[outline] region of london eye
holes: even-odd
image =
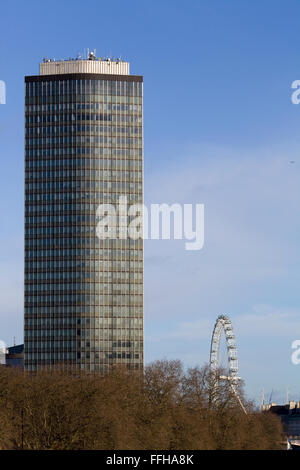
[[[228,370],[227,375],[221,375],[217,378],[221,380],[227,380],[229,383],[232,390],[245,414],[247,414],[246,410],[238,394],[238,383],[241,379],[238,373],[238,362],[236,342],[232,324],[228,316],[224,315],[220,315],[217,319],[215,324],[211,341],[210,356],[210,371],[217,374],[220,367],[219,361],[221,337],[224,330],[226,342],[228,365]]]

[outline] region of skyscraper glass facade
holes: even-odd
[[[79,73],[64,74],[25,77],[25,329],[25,368],[30,371],[58,365],[92,371],[106,372],[114,364],[122,363],[135,370],[143,368],[143,239],[99,239],[96,234],[97,218],[96,214],[99,204],[112,204],[118,206],[120,196],[127,196],[128,205],[143,202],[143,85],[141,76]]]

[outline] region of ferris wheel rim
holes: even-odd
[[[240,380],[238,372],[238,362],[237,349],[235,337],[232,324],[230,319],[227,315],[219,315],[215,323],[211,340],[210,357],[210,367],[211,371],[216,372],[219,368],[219,354],[222,332],[224,332],[226,341],[228,365],[229,369],[228,375],[228,379],[237,381]]]

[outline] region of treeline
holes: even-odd
[[[68,449],[140,450],[145,449],[157,450],[220,449],[279,449],[283,440],[281,425],[278,419],[271,414],[258,412],[252,404],[243,399],[247,412],[247,416],[243,411],[227,381],[218,381],[207,367],[190,369],[185,372],[180,361],[157,361],[147,366],[143,374],[133,374],[122,368],[116,368],[104,376],[88,374],[67,374],[61,371],[49,372],[43,371],[36,374],[27,374],[19,370],[2,367],[0,373],[0,449]]]

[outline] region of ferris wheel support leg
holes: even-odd
[[[244,413],[247,415],[247,412],[237,392],[233,384],[234,383],[230,383],[231,388],[237,399]]]

